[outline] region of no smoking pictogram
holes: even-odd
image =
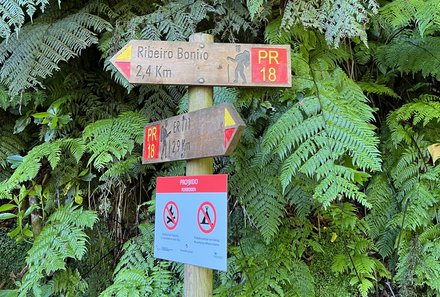
[[[170,201],[165,205],[163,213],[163,221],[165,226],[168,230],[172,230],[176,228],[179,220],[179,213],[177,205],[174,201]]]
[[[216,211],[212,203],[208,201],[204,201],[199,207],[198,210],[197,221],[199,228],[202,232],[206,234],[210,233],[214,230],[216,223],[216,217],[217,219]]]

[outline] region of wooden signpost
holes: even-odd
[[[287,87],[291,86],[290,63],[290,46],[282,45],[233,44],[198,42],[176,42],[162,41],[132,40],[111,58],[111,62],[127,79],[130,83],[139,84],[164,84],[204,86],[254,86]]]
[[[189,85],[189,113],[146,125],[145,130],[143,154],[143,163],[155,163],[187,159],[186,176],[213,174],[213,156],[228,155],[233,152],[244,129],[244,123],[232,105],[226,104],[213,107],[213,86],[266,87],[291,87],[290,46],[286,45],[230,44],[213,43],[213,35],[196,33],[190,37],[190,42],[179,42],[132,40],[111,58],[111,62],[132,84],[162,84]],[[184,297],[212,297],[213,278],[211,269],[186,264],[184,274]],[[169,229],[177,225],[177,221],[170,224]]]
[[[150,123],[145,127],[144,134],[143,163],[155,163],[179,160],[184,160],[232,154],[244,129],[245,125],[239,115],[231,104],[222,104],[214,107],[207,108],[184,114],[166,119],[159,122]]]

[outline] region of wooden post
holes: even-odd
[[[208,297],[213,295],[213,270],[191,265],[185,264],[184,269],[184,297]],[[195,86],[189,88],[189,111],[193,111],[204,108],[213,106],[213,87]],[[187,161],[186,175],[204,175],[213,173],[213,158],[203,158]],[[197,33],[190,36],[190,42],[213,43],[213,36],[208,34]],[[203,81],[204,77],[200,77],[198,81]]]

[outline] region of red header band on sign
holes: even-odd
[[[202,192],[206,193],[213,192],[227,192],[227,174],[219,174],[217,175],[187,176],[165,177],[158,177],[157,182],[156,193],[195,193]]]

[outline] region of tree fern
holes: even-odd
[[[432,0],[425,1],[419,0],[412,0],[408,1],[400,0],[392,1],[383,6],[380,11],[380,15],[386,20],[391,23],[393,27],[402,28],[415,25],[422,38],[426,31],[430,33],[438,29],[440,19],[440,15],[439,11],[440,7],[438,1]]]
[[[276,176],[278,165],[276,161],[266,166],[262,167],[248,163],[247,170],[236,173],[231,179],[230,183],[233,190],[233,194],[237,196],[245,211],[248,213],[251,220],[256,226],[267,243],[269,243],[278,232],[278,228],[285,213],[284,207],[287,203],[287,200],[282,193],[280,183]]]
[[[87,150],[90,151],[91,155],[88,161],[88,164],[93,164],[95,168],[100,169],[116,160],[119,160],[123,158],[132,151],[136,143],[139,144],[143,142],[143,128],[146,122],[142,116],[137,113],[131,112],[121,114],[118,118],[101,120],[87,126],[83,134],[83,138],[86,143]]]
[[[0,195],[4,196],[8,196],[10,191],[18,186],[23,182],[31,180],[38,174],[43,160],[47,159],[52,169],[55,168],[60,160],[62,151],[69,150],[75,158],[79,159],[82,155],[84,151],[84,145],[81,140],[69,139],[61,140],[43,143],[30,150],[27,155],[23,157],[22,162],[17,167],[11,176],[7,181],[0,183]]]
[[[357,83],[364,93],[369,94],[373,94],[377,95],[386,96],[394,98],[398,98],[399,97],[392,89],[388,87],[374,82],[368,81],[369,82],[362,81],[358,82]]]
[[[2,124],[2,131],[0,131],[0,141],[1,145],[0,148],[0,166],[3,170],[7,167],[8,163],[7,162],[7,158],[13,155],[19,155],[21,150],[24,148],[24,142],[22,138],[18,136],[11,133],[13,127],[9,126],[9,132],[6,125]]]
[[[419,99],[414,102],[405,104],[389,116],[387,120],[388,125],[391,131],[391,136],[395,145],[397,145],[404,140],[407,144],[411,144],[414,140],[414,131],[409,125],[405,125],[406,122],[411,122],[411,126],[413,126],[421,124],[422,127],[427,126],[429,122],[431,125],[430,129],[434,129],[440,121],[440,98],[436,96],[424,94],[419,97]],[[434,131],[434,139],[439,139],[437,138]]]
[[[240,33],[245,34],[244,38],[245,40],[251,37],[255,37],[257,33],[256,28],[260,27],[263,20],[264,20],[264,16],[257,18],[252,22],[249,17],[249,11],[242,1],[228,1],[222,0],[218,3],[222,5],[215,6],[216,10],[213,14],[216,18],[214,29],[210,33],[218,37],[222,40],[226,40],[229,42],[235,42]]]
[[[139,100],[145,102],[144,106],[141,112],[148,120],[150,122],[161,120],[175,115],[175,112],[180,101],[186,88],[181,86],[166,86],[147,85],[140,87],[140,96]]]
[[[30,104],[31,103],[36,107],[40,106],[47,98],[47,94],[41,91],[27,92],[22,93],[16,96],[11,96],[6,89],[0,87],[0,108],[6,110],[9,108],[16,109],[17,107],[20,112],[21,108]],[[22,131],[17,131],[20,132]]]
[[[385,172],[389,172],[374,178],[369,190],[368,195],[374,206],[373,210],[367,219],[370,225],[370,233],[376,241],[382,256],[391,257],[390,266],[395,272],[395,278],[400,287],[401,294],[407,296],[415,296],[428,291],[427,296],[438,294],[438,274],[440,270],[438,259],[438,250],[432,248],[438,237],[436,230],[436,225],[439,198],[438,183],[440,178],[438,165],[434,167],[427,162],[429,154],[427,148],[433,141],[437,141],[438,135],[437,130],[439,114],[437,105],[438,97],[423,95],[414,102],[406,104],[394,111],[388,116],[387,123],[390,133],[389,139],[385,147],[388,157],[384,165]]]
[[[32,19],[34,15],[38,8],[42,11],[44,11],[45,7],[49,4],[49,0],[27,0],[23,1],[11,0],[9,1],[2,1],[0,4],[0,37],[4,39],[8,39],[13,32],[18,33],[25,21],[26,15]],[[61,0],[57,2],[60,4]]]
[[[376,60],[380,67],[387,68],[403,74],[420,72],[425,77],[431,75],[438,79],[440,78],[439,68],[440,62],[440,57],[437,49],[440,45],[440,37],[430,36],[423,38],[415,36],[402,34],[402,35],[395,38],[391,44],[379,47],[377,50]]]
[[[101,297],[112,296],[120,297],[125,296],[181,296],[182,284],[179,279],[170,262],[157,260],[153,256],[153,237],[154,231],[152,225],[139,225],[141,235],[125,243],[123,248],[124,252],[115,270],[115,276],[114,283],[109,287],[100,295]]]
[[[379,46],[377,50],[375,59],[379,67],[383,72],[389,69],[403,73],[415,73],[419,72],[425,77],[431,75],[438,79],[439,75],[438,69],[440,58],[436,49],[439,45],[439,40],[436,32],[439,28],[440,21],[439,6],[438,1],[432,0],[425,1],[415,0],[407,1],[397,0],[389,3],[380,9],[380,15],[390,25],[392,29],[389,33],[388,40],[389,44]]]
[[[337,47],[344,38],[348,38],[359,37],[366,45],[367,37],[365,27],[369,20],[369,15],[374,14],[378,12],[378,5],[375,0],[367,1],[352,0],[348,1],[330,0],[321,1],[317,0],[311,1],[291,1],[287,2],[281,26],[285,30],[290,30],[290,28],[298,24],[324,32],[327,43],[332,46]]]
[[[298,79],[305,81],[283,95],[286,101],[296,98],[300,98],[296,104],[281,116],[275,124],[270,127],[264,137],[263,144],[266,154],[277,154],[283,162],[281,169],[281,182],[284,189],[288,186],[295,174],[302,173],[317,180],[318,183],[313,196],[325,206],[342,195],[356,200],[365,205],[369,205],[364,194],[359,191],[355,181],[357,175],[363,174],[361,170],[380,170],[380,163],[379,152],[376,146],[378,141],[369,123],[372,119],[372,109],[364,103],[368,101],[360,89],[343,74],[341,70],[337,69],[319,78],[314,75],[312,69],[311,76],[301,70]],[[343,159],[351,158],[352,166],[348,167],[343,165]],[[305,98],[300,92],[306,93]]]
[[[55,71],[59,69],[58,64],[61,61],[65,61],[76,56],[84,49],[98,42],[95,33],[111,28],[110,24],[98,16],[89,13],[86,7],[82,11],[69,15],[62,19],[48,23],[44,19],[40,21],[37,19],[34,24],[23,27],[19,35],[3,41],[0,45],[0,78],[2,82],[7,85],[11,94],[15,95],[28,88],[41,85],[41,80],[49,76]]]
[[[231,278],[226,275],[221,274],[221,283],[219,287],[215,289],[215,296],[305,296],[315,296],[314,288],[313,284],[314,280],[307,265],[300,258],[302,255],[300,250],[305,251],[294,244],[309,246],[303,240],[311,235],[306,227],[302,233],[292,232],[293,223],[290,227],[288,222],[280,231],[278,236],[270,245],[266,245],[260,240],[258,235],[251,233],[241,239],[239,245],[231,249],[231,255],[229,262],[228,274]],[[292,242],[293,240],[294,248],[292,248]]]
[[[264,0],[247,0],[247,7],[249,11],[251,18],[254,18],[257,14],[258,16],[259,12],[263,9]]]
[[[35,296],[42,296],[42,292],[43,286],[46,282],[46,277],[56,275],[60,273],[66,277],[68,272],[61,272],[66,269],[65,261],[69,258],[79,260],[85,255],[86,251],[87,236],[84,231],[85,228],[91,228],[97,220],[97,215],[93,212],[80,209],[69,204],[58,209],[48,220],[48,225],[44,227],[42,231],[35,241],[31,249],[29,250],[26,262],[28,266],[28,270],[19,284],[19,296],[27,296],[30,291]],[[56,291],[60,292],[59,283],[59,277],[55,277],[51,284],[53,285],[52,292]],[[73,282],[77,285],[79,280]]]

